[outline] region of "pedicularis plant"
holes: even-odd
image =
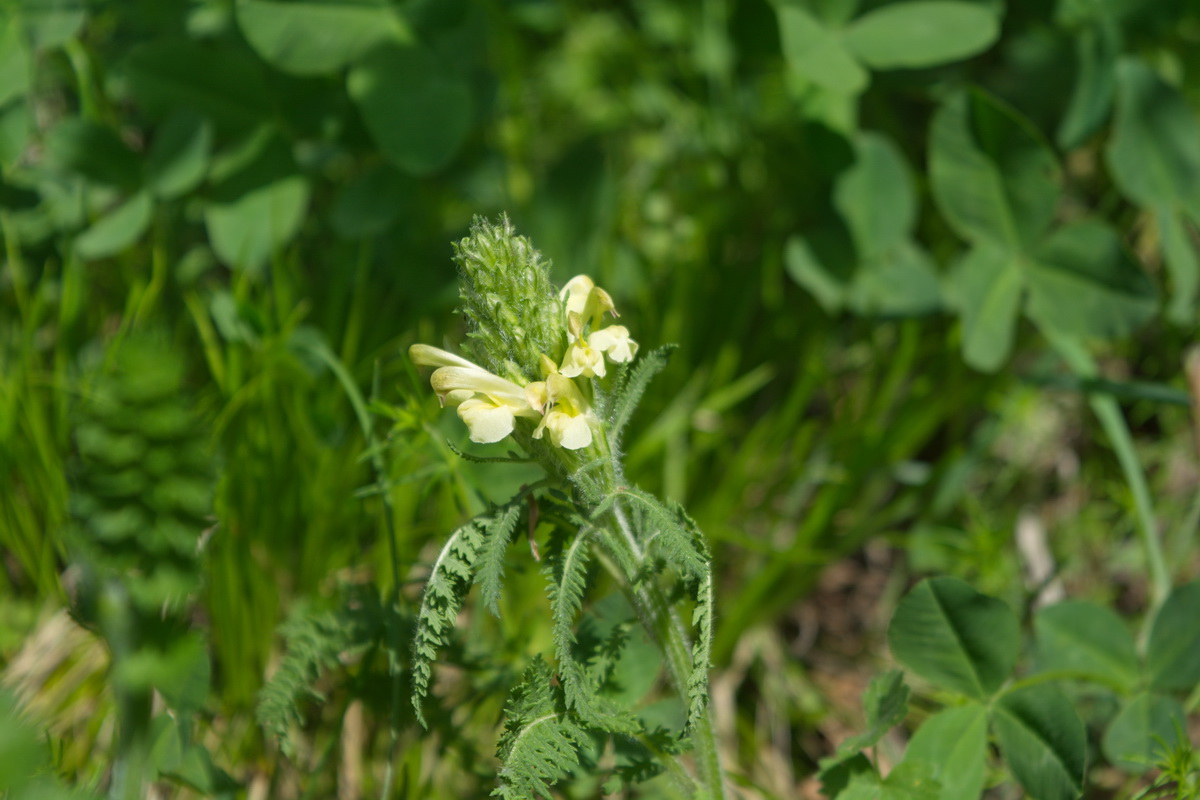
[[[523,511],[527,507],[531,532],[541,519],[554,526],[543,562],[554,632],[552,663],[538,655],[510,695],[499,751],[502,767],[496,794],[509,799],[547,796],[554,781],[594,757],[596,737],[611,736],[620,755],[612,770],[615,780],[634,782],[668,769],[687,797],[723,797],[722,774],[708,709],[713,597],[712,565],[704,537],[683,509],[631,486],[622,473],[621,434],[648,382],[665,364],[670,348],[661,348],[641,357],[627,327],[610,323],[617,314],[613,299],[587,276],[577,276],[556,293],[540,254],[503,219],[495,224],[476,219],[469,236],[456,245],[462,306],[470,330],[464,348],[472,360],[420,343],[408,351],[416,364],[436,367],[430,382],[444,405],[454,405],[476,443],[498,443],[509,438],[544,469],[548,477],[454,531],[438,556],[429,576],[418,617],[412,662],[413,701],[419,720],[431,683],[432,664],[473,584],[479,584],[482,603],[498,615],[506,551]],[[620,625],[605,637],[579,636],[576,626],[594,561],[611,575],[661,655],[670,686],[686,704],[686,720],[680,731],[648,724],[631,705],[612,673],[630,636]]]

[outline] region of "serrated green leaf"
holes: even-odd
[[[919,68],[960,60],[984,51],[998,39],[1000,28],[998,16],[981,4],[949,0],[912,0],[908,2],[891,3],[870,11],[857,19],[846,29],[845,46],[864,63],[874,69]]]
[[[902,599],[889,627],[888,641],[896,658],[913,672],[941,686],[980,699],[987,699],[1007,680],[1015,664],[1020,640],[1018,620],[1006,604],[999,600],[979,593],[962,581],[954,578],[942,577],[922,581]]]
[[[479,556],[479,563],[475,578],[480,587],[481,598],[485,605],[495,616],[500,617],[499,600],[503,582],[505,557],[521,510],[521,500],[514,500],[483,522],[483,542]]]
[[[609,436],[611,441],[618,442],[638,403],[652,379],[665,368],[677,345],[664,345],[640,356],[635,363],[624,372],[622,381],[616,389],[608,421]]]
[[[560,688],[555,687],[553,673],[539,655],[526,670],[520,683],[513,688],[505,709],[505,729],[498,744],[497,754],[501,761],[500,785],[492,794],[510,800],[526,800],[552,797],[550,787],[578,763],[580,746],[586,741],[585,731],[566,714]]]
[[[435,172],[448,164],[459,150],[469,130],[473,114],[470,88],[464,80],[441,64],[432,52],[418,45],[386,44],[375,49],[355,65],[348,77],[348,91],[361,113],[368,129],[383,153],[400,168],[414,175],[425,175]]]
[[[1102,741],[1103,753],[1111,763],[1130,773],[1140,774],[1148,770],[1163,753],[1165,748],[1169,750],[1179,741],[1179,732],[1186,730],[1187,716],[1179,702],[1172,698],[1152,693],[1142,693],[1129,700],[1108,725]]]
[[[985,782],[987,747],[987,708],[981,705],[973,703],[967,705],[942,710],[925,721],[911,737],[902,763],[924,763],[933,767],[933,776],[942,785],[936,800],[978,800]]]
[[[1200,682],[1200,580],[1177,588],[1170,594],[1157,614],[1150,632],[1146,655],[1151,685],[1156,689],[1190,691]]]
[[[1018,113],[981,91],[958,91],[945,98],[931,122],[929,168],[931,188],[940,212],[953,229],[965,239],[1002,245],[1015,252],[1036,244],[1052,222],[1060,195],[1059,168],[1055,156],[1030,123]]]
[[[861,67],[843,43],[838,32],[831,29],[804,8],[794,4],[778,4],[776,8],[784,57],[791,72],[805,80],[841,95],[854,95],[866,88],[869,78],[867,71]]]
[[[153,201],[147,192],[139,192],[99,219],[76,239],[74,245],[76,254],[86,260],[100,259],[114,255],[130,247],[140,239],[149,226],[154,206]]]
[[[962,258],[948,277],[947,292],[949,302],[960,314],[963,328],[962,345],[964,359],[971,366],[984,372],[993,372],[1005,362],[1012,348],[1023,291],[1023,279],[1016,255],[999,245],[985,242],[975,247]]]
[[[280,2],[276,0],[241,0],[236,7],[238,25],[248,42],[265,61],[281,71],[296,75],[320,75],[336,71],[388,39],[407,42],[412,36],[399,16],[385,2],[358,0],[307,0],[303,2]]]
[[[1153,318],[1157,310],[1157,292],[1148,275],[1126,251],[1116,233],[1106,224],[1093,220],[1084,220],[1066,225],[1056,230],[1035,249],[1027,273],[1027,284],[1029,289],[1028,314],[1042,329],[1073,336],[1115,338],[1125,336]]]
[[[1086,767],[1087,742],[1083,724],[1070,701],[1055,687],[1040,684],[1006,694],[993,707],[993,720],[999,740],[1001,752],[1013,773],[1029,795],[1040,800],[1073,800],[1081,795]]]
[[[1140,679],[1140,667],[1134,640],[1123,620],[1110,609],[1080,601],[1068,601],[1041,609],[1034,619],[1034,625],[1038,668],[1045,671],[1077,673],[1088,679],[1131,690]]]
[[[481,519],[473,519],[456,529],[443,547],[432,567],[422,597],[421,607],[418,614],[411,659],[412,685],[411,700],[419,722],[426,724],[421,703],[428,691],[432,671],[432,664],[438,649],[445,644],[472,582],[472,576],[483,541]]]

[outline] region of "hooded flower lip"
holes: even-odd
[[[564,303],[568,314],[573,313],[580,315],[583,319],[592,321],[593,328],[598,325],[604,312],[610,312],[614,317],[619,316],[611,297],[606,291],[597,286],[589,276],[580,274],[569,280],[560,292],[560,298]]]
[[[467,424],[471,441],[478,443],[495,443],[512,433],[517,416],[537,418],[541,415],[527,402],[525,388],[493,374],[469,361],[446,351],[428,345],[418,344],[409,348],[410,358],[418,365],[440,367],[431,375],[431,384],[443,405],[457,406],[457,414]]]
[[[592,426],[596,423],[596,419],[587,400],[571,380],[564,375],[555,373],[547,376],[543,389],[534,390],[544,395],[547,409],[533,436],[540,439],[548,430],[552,444],[571,450],[577,450],[589,446],[593,439]]]

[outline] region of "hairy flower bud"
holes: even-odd
[[[456,263],[459,269],[462,310],[468,320],[471,354],[494,374],[525,381],[539,377],[541,356],[545,352],[558,361],[566,345],[561,328],[561,305],[549,278],[548,265],[526,237],[516,235],[514,228],[505,215],[496,224],[477,217],[472,224],[470,235],[454,245]]]

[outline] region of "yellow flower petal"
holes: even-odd
[[[453,366],[478,369],[483,370],[483,368],[450,352],[424,344],[414,344],[409,349],[409,357],[416,365],[442,367]]]
[[[569,346],[560,369],[561,375],[569,378],[581,376],[586,377],[605,377],[606,370],[603,353],[590,347],[583,341],[578,341]]]
[[[552,443],[570,450],[576,450],[586,447],[591,444],[593,437],[589,415],[582,414],[572,415],[562,411],[554,410],[547,415],[545,427],[549,430]]]
[[[459,405],[458,414],[468,427],[471,441],[478,443],[492,443],[497,442],[511,434],[514,427],[514,414],[512,409],[504,405],[497,405],[485,399],[476,397],[467,400]]]
[[[578,275],[567,282],[560,292],[560,299],[564,301],[567,311],[582,315],[587,304],[588,299],[595,285],[591,278],[586,275]]]
[[[615,363],[629,362],[633,360],[638,348],[638,344],[630,338],[628,329],[623,326],[617,325],[595,331],[588,336],[588,346],[605,353]]]

